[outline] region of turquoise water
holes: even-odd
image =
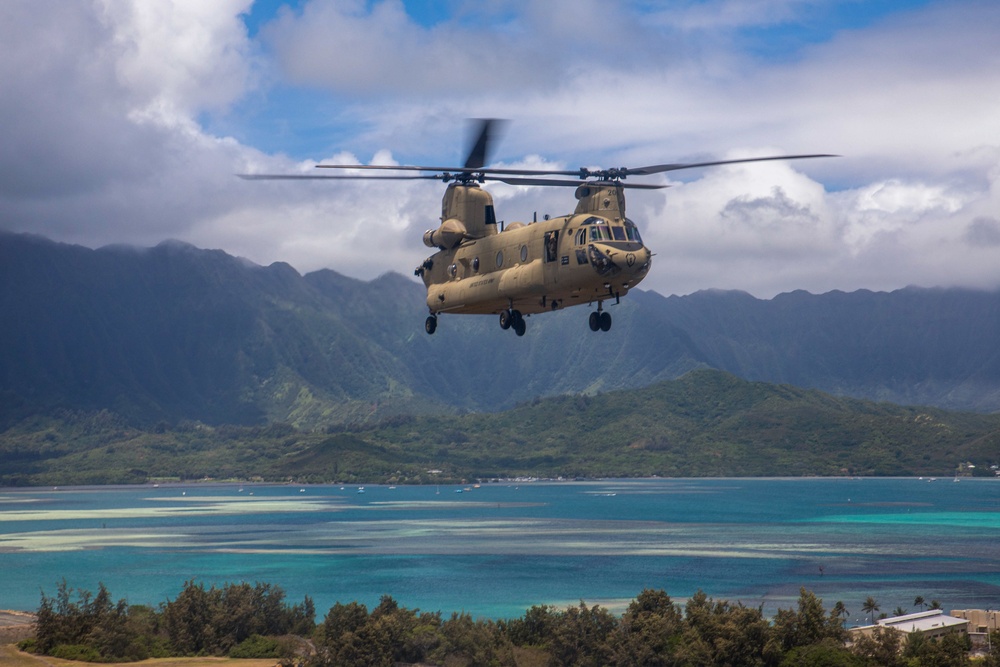
[[[940,600],[946,609],[1000,607],[1000,480],[834,479],[713,479],[709,480],[621,480],[579,483],[483,484],[481,488],[367,486],[363,492],[338,486],[186,485],[68,489],[0,489],[0,608],[35,610],[41,589],[51,596],[63,576],[72,587],[95,590],[100,582],[132,604],[155,604],[176,596],[187,579],[213,584],[258,580],[280,585],[293,603],[310,594],[321,616],[337,601],[359,600],[372,607],[386,593],[407,607],[492,617],[516,617],[535,604],[600,603],[618,612],[644,588],[662,588],[680,603],[700,588],[711,596],[774,609],[793,606],[801,585],[817,593],[829,607],[840,599],[861,623],[861,601],[872,594],[884,611],[911,606],[915,596]]]

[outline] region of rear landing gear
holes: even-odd
[[[437,318],[434,314],[426,318],[425,323],[425,329],[426,333],[430,335],[435,333],[437,325]]]
[[[511,309],[509,310],[501,311],[499,318],[500,327],[505,330],[513,328],[517,336],[523,336],[526,330],[526,324],[520,311]]]

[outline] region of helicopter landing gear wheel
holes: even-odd
[[[612,319],[610,313],[600,310],[591,313],[589,319],[589,326],[591,330],[595,332],[600,330],[606,332],[610,330],[612,323]]]
[[[524,335],[526,330],[526,323],[523,318],[519,316],[512,325],[516,335],[520,337]]]
[[[426,317],[425,324],[425,329],[426,333],[430,335],[435,333],[437,325],[437,317],[433,315]]]
[[[502,329],[506,330],[513,327],[518,336],[522,336],[526,328],[526,324],[520,311],[512,309],[501,311],[499,318],[500,325]]]

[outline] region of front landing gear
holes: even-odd
[[[513,328],[517,336],[523,336],[526,330],[526,323],[520,311],[511,309],[501,311],[499,318],[500,327],[504,330]]]
[[[431,335],[435,333],[437,326],[437,319],[436,315],[431,315],[426,318],[425,323],[425,330],[427,334]]]
[[[591,313],[589,319],[589,325],[591,330],[595,332],[599,330],[606,332],[610,330],[612,323],[612,319],[610,313],[601,310],[600,303],[597,311]]]

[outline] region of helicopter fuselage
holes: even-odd
[[[601,313],[604,300],[616,301],[644,278],[650,269],[652,254],[643,243],[636,224],[624,216],[624,200],[618,183],[581,185],[576,194],[580,202],[574,214],[528,223],[511,223],[497,230],[490,195],[473,184],[451,185],[443,203],[442,226],[423,235],[426,244],[440,249],[415,270],[427,288],[427,304],[432,320],[442,313],[501,314],[501,327],[508,323],[523,332],[523,316],[584,304],[598,303],[596,319],[592,318],[592,329],[610,328],[610,316]],[[601,316],[607,324],[602,328]]]
[[[651,265],[651,253],[643,244],[633,222],[590,214],[576,214],[527,224],[513,223],[497,234],[463,241],[458,247],[437,252],[423,265],[421,274],[427,290],[427,307],[432,314],[448,313],[497,314],[507,310],[517,310],[526,315],[619,298],[646,276]]]

